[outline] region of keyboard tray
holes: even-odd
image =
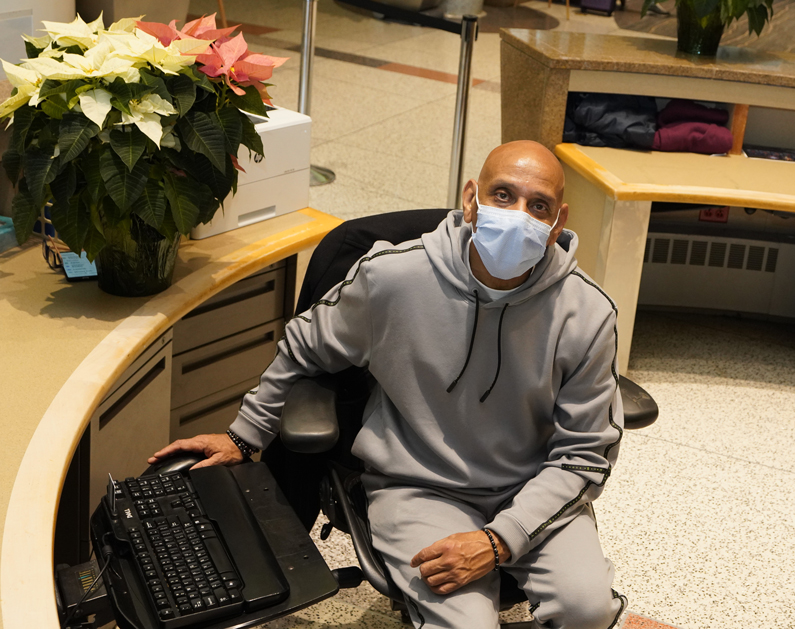
[[[154,607],[137,555],[140,550],[129,539],[129,528],[137,523],[130,520],[125,527],[126,507],[120,499],[117,504],[117,517],[111,517],[106,497],[91,518],[92,542],[103,566],[109,548],[111,565],[103,576],[120,629],[170,629],[178,627],[200,627],[204,629],[241,629],[255,626],[313,604],[336,593],[339,587],[327,566],[282,494],[265,463],[250,463],[231,468],[209,467],[185,473],[187,487],[197,495],[203,517],[210,520],[218,539],[213,539],[212,533],[203,540],[219,573],[238,572],[241,583],[242,603],[222,610],[218,608],[195,614],[163,619]],[[224,565],[224,557],[231,559],[232,565]],[[133,510],[133,518],[141,515]]]

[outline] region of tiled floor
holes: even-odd
[[[790,326],[722,318],[640,313],[636,327],[629,375],[656,397],[662,413],[653,427],[626,434],[618,466],[597,506],[603,545],[617,566],[616,588],[628,595],[633,614],[625,620],[625,629],[653,629],[668,624],[685,629],[724,629],[738,627],[793,629],[795,620],[795,464],[791,444],[795,443],[795,333]],[[391,210],[446,206],[456,85],[383,67],[391,62],[449,74],[457,73],[459,40],[455,35],[396,23],[386,23],[324,0],[318,6],[316,71],[313,95],[313,163],[334,169],[338,178],[333,184],[311,189],[311,203],[316,208],[346,219]],[[229,21],[271,27],[246,35],[252,49],[292,59],[273,75],[275,104],[296,109],[302,0],[225,0]],[[500,142],[499,39],[497,32],[481,32],[475,50],[472,76],[483,81],[472,90],[464,177],[475,177],[487,153]],[[349,629],[399,627],[399,618],[369,586],[362,586],[267,627],[343,627]],[[521,5],[543,22],[568,30],[639,35],[618,29],[615,19],[573,12],[567,23],[564,6],[535,1]],[[356,561],[347,540],[336,531],[327,542],[317,542],[332,568]],[[216,0],[191,0],[192,14],[215,12]],[[511,611],[510,618],[527,618],[526,607]]]

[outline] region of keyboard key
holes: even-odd
[[[214,595],[218,601],[219,605],[225,605],[231,602],[231,600],[227,592],[224,588],[215,588],[213,591]]]
[[[193,607],[188,603],[184,603],[179,606],[179,611],[183,614],[188,614],[193,612]]]
[[[202,602],[203,601],[206,608],[210,609],[214,608],[218,606],[218,603],[214,596],[209,595],[211,596],[206,596],[202,598]]]
[[[160,599],[155,601],[156,607],[161,610],[170,607],[170,604],[168,600],[164,598],[165,599]]]
[[[175,614],[173,610],[171,609],[162,609],[159,613],[159,617],[163,620],[168,620],[174,618],[175,618]]]
[[[204,604],[201,598],[195,598],[190,600],[190,604],[192,605],[194,611],[196,612],[200,611],[204,609]]]
[[[231,601],[236,602],[241,600],[241,596],[240,592],[236,589],[230,589],[229,591],[228,589],[228,594]]]

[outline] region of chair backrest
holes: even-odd
[[[383,240],[396,244],[418,238],[423,234],[434,230],[450,211],[446,209],[421,209],[387,213],[349,220],[328,233],[318,245],[309,263],[296,306],[296,312],[301,313],[308,309],[333,287],[344,279],[347,273],[356,262],[370,250],[376,241]]]
[[[383,240],[396,244],[415,239],[435,229],[448,213],[448,209],[424,209],[386,213],[347,221],[327,234],[317,247],[309,263],[296,306],[297,315],[307,310],[332,288],[342,281],[356,262],[370,250],[376,241]],[[368,375],[366,370],[354,367],[333,375],[337,392],[337,414],[340,426],[340,437],[334,449],[325,456],[293,453],[287,450],[279,439],[274,440],[263,454],[262,460],[267,462],[275,478],[299,517],[307,528],[311,527],[318,513],[320,501],[316,490],[326,470],[326,460],[330,459],[349,469],[356,469],[358,462],[349,452],[360,428],[363,410],[369,396]]]

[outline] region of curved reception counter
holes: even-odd
[[[107,480],[108,467],[140,473],[147,466],[141,449],[211,426],[212,417],[241,397],[255,368],[264,370],[263,356],[273,349],[294,302],[297,253],[315,245],[342,221],[309,208],[203,240],[183,242],[171,288],[149,298],[119,298],[102,293],[94,282],[68,283],[61,272],[49,269],[38,246],[28,245],[0,254],[0,417],[3,433],[3,455],[0,464],[0,611],[0,627],[50,629],[59,627],[54,590],[53,552],[64,485],[79,450],[90,442],[91,480],[89,494],[94,501],[102,474]],[[125,405],[149,385],[136,412],[139,423],[124,420]],[[214,392],[213,385],[220,369],[233,385]],[[261,324],[249,317],[267,309],[277,317]],[[229,324],[238,326],[229,334],[215,330]],[[155,398],[160,400],[157,410],[151,408]],[[208,359],[208,347],[218,349]]]

